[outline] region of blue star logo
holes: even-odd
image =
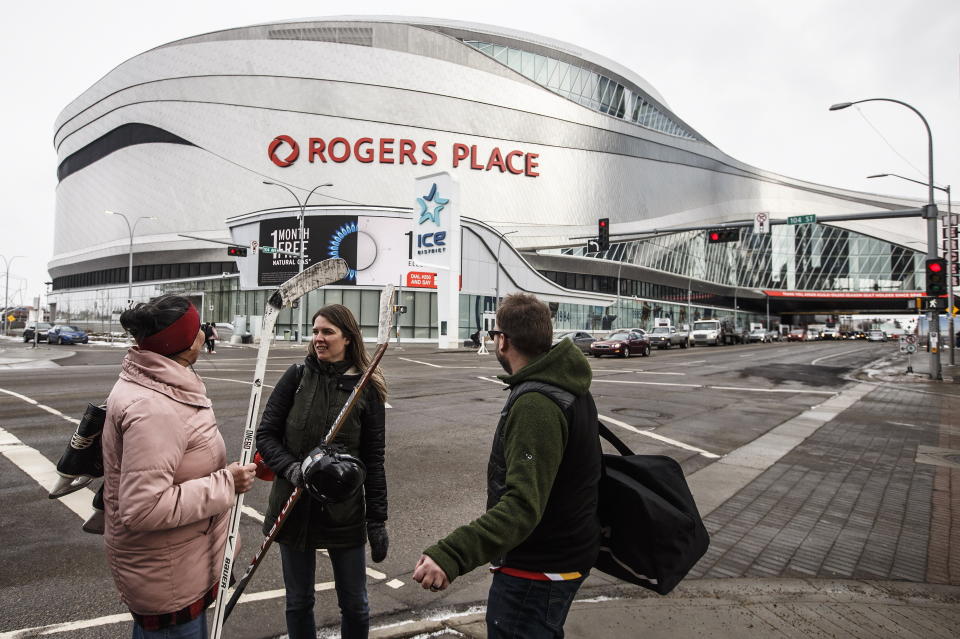
[[[429,194],[423,197],[418,197],[417,201],[420,207],[420,212],[419,225],[429,220],[432,220],[436,225],[440,226],[440,213],[449,202],[449,198],[440,198],[436,183],[432,184]],[[428,202],[432,202],[435,205],[432,211],[429,210]]]

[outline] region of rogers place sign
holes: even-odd
[[[278,167],[290,167],[303,156],[308,163],[344,163],[349,162],[430,166],[436,165],[441,156],[453,169],[464,165],[473,170],[484,171],[493,171],[538,178],[539,154],[526,152],[516,149],[504,150],[499,147],[486,148],[460,143],[453,143],[448,155],[437,149],[437,142],[432,140],[420,142],[410,139],[364,137],[353,140],[343,137],[323,138],[309,137],[303,147],[292,136],[278,135],[267,146],[267,156]]]

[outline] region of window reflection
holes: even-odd
[[[694,140],[698,138],[644,99],[642,95],[627,88],[611,79],[582,67],[572,65],[549,57],[510,47],[477,41],[463,41],[469,46],[494,59],[553,92],[589,108],[673,136]]]

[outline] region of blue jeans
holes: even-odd
[[[328,550],[333,571],[336,592],[341,615],[341,639],[366,639],[369,631],[369,610],[366,586],[365,546],[361,545],[354,548]],[[290,639],[316,639],[316,626],[314,617],[316,550],[300,551],[279,543],[284,581],[286,592],[286,621]]]
[[[538,581],[516,577],[496,572],[488,594],[486,618],[488,639],[560,639],[564,637],[563,627],[572,602],[585,577],[567,581]]]
[[[144,629],[134,621],[133,627],[132,639],[207,639],[208,635],[205,614],[202,614],[195,619],[187,623],[168,627],[160,630],[152,631]]]

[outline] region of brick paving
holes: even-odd
[[[960,449],[960,396],[929,394],[890,384],[880,386],[819,430],[705,518],[712,538],[710,548],[690,577],[776,577],[902,580],[925,583],[960,584],[960,470],[915,462],[918,445]]]

